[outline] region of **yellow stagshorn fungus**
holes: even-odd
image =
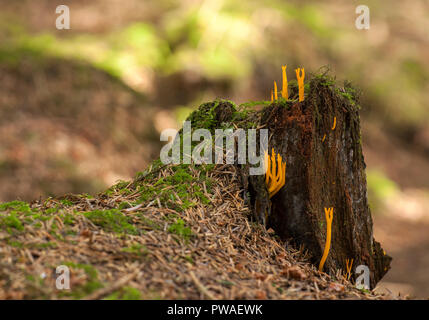
[[[271,102],[273,102],[274,101],[273,90],[271,90]]]
[[[299,68],[295,70],[298,83],[299,91],[299,102],[304,101],[304,83],[305,73],[304,68]],[[301,76],[300,74],[301,71]]]
[[[330,249],[331,237],[331,231],[333,216],[333,209],[332,207],[330,208],[324,208],[325,212],[326,219],[327,225],[327,233],[325,246],[323,255],[319,265],[319,271],[323,271],[322,270]]]
[[[289,98],[288,91],[288,85],[286,71],[287,66],[285,65],[286,66],[282,66],[282,96],[284,99],[288,99]]]
[[[277,100],[278,98],[278,94],[277,85],[276,81],[274,81],[274,99]]]
[[[332,130],[335,130],[336,126],[336,117],[334,117],[334,121],[333,125]]]
[[[269,198],[271,198],[284,186],[285,182],[286,162],[283,162],[280,154],[277,154],[277,165],[276,162],[276,158],[274,149],[272,149],[272,153],[270,157],[266,151],[265,153],[266,177],[265,181],[268,188]]]
[[[354,259],[348,260],[350,259],[346,259],[347,279],[348,280],[350,279],[352,267]]]

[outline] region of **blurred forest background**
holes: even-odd
[[[127,180],[158,156],[160,148],[159,133],[166,128],[178,128],[187,115],[201,103],[219,97],[231,99],[238,103],[268,99],[273,80],[281,81],[281,64],[288,64],[288,76],[293,79],[296,66],[304,67],[307,73],[317,73],[320,67],[328,65],[338,81],[348,80],[362,90],[361,113],[364,150],[367,167],[369,195],[375,226],[375,236],[393,258],[392,269],[379,286],[389,290],[422,298],[429,297],[429,140],[429,2],[424,0],[406,1],[360,1],[206,0],[78,0],[68,1],[46,0],[0,0],[0,201],[18,199],[28,200],[67,193],[97,193],[120,179]],[[64,3],[70,7],[71,30],[56,30],[56,7]],[[370,30],[359,30],[355,28],[356,5],[367,4],[370,9]]]

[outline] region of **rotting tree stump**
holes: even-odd
[[[330,250],[323,271],[334,274],[340,269],[346,271],[346,259],[354,259],[351,279],[357,279],[353,271],[359,265],[367,265],[370,271],[370,284],[372,289],[390,268],[391,257],[385,254],[379,243],[373,238],[373,224],[367,197],[366,169],[361,144],[359,109],[355,92],[349,85],[339,89],[327,76],[316,76],[309,81],[309,89],[304,102],[296,100],[297,88],[291,85],[291,100],[279,99],[267,105],[261,110],[246,114],[246,119],[241,117],[232,103],[225,101],[204,104],[188,118],[198,127],[197,121],[206,117],[205,126],[210,123],[211,129],[224,126],[227,122],[234,123],[234,127],[243,127],[243,123],[255,122],[258,128],[267,128],[269,132],[269,153],[273,149],[287,161],[285,184],[275,196],[269,199],[264,176],[252,176],[248,174],[249,165],[237,165],[242,173],[244,196],[252,208],[256,220],[273,229],[282,239],[298,246],[304,246],[311,256],[311,262],[318,266],[324,250],[327,232],[324,208],[333,207],[332,238]]]

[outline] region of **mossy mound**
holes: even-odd
[[[319,273],[307,260],[305,253],[285,245],[275,234],[250,220],[251,212],[242,199],[238,175],[233,166],[161,166],[156,161],[145,173],[133,181],[117,184],[98,196],[74,195],[32,203],[16,202],[2,204],[0,208],[0,241],[2,249],[0,256],[1,299],[200,299],[268,299],[355,298],[360,299],[382,297],[356,289],[344,279],[335,279]],[[68,266],[71,272],[70,290],[57,290],[55,286],[56,268],[61,265]]]

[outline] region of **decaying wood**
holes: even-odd
[[[334,275],[339,270],[346,272],[346,259],[354,259],[352,271],[359,265],[369,266],[372,289],[390,268],[391,259],[373,238],[373,224],[367,198],[367,187],[364,161],[360,139],[360,120],[357,104],[341,95],[341,91],[323,83],[323,78],[311,79],[309,92],[304,102],[275,101],[258,112],[258,127],[269,128],[269,150],[273,149],[287,161],[286,182],[284,186],[273,198],[269,199],[263,176],[248,176],[248,166],[237,165],[242,172],[245,197],[250,194],[250,201],[256,220],[275,230],[282,240],[287,240],[298,246],[303,245],[311,254],[313,263],[318,264],[322,256],[327,234],[324,208],[334,207],[331,248],[323,270]],[[227,102],[222,102],[215,109],[215,119],[222,118],[223,122],[228,121],[232,106]],[[352,280],[358,276],[353,272]]]

